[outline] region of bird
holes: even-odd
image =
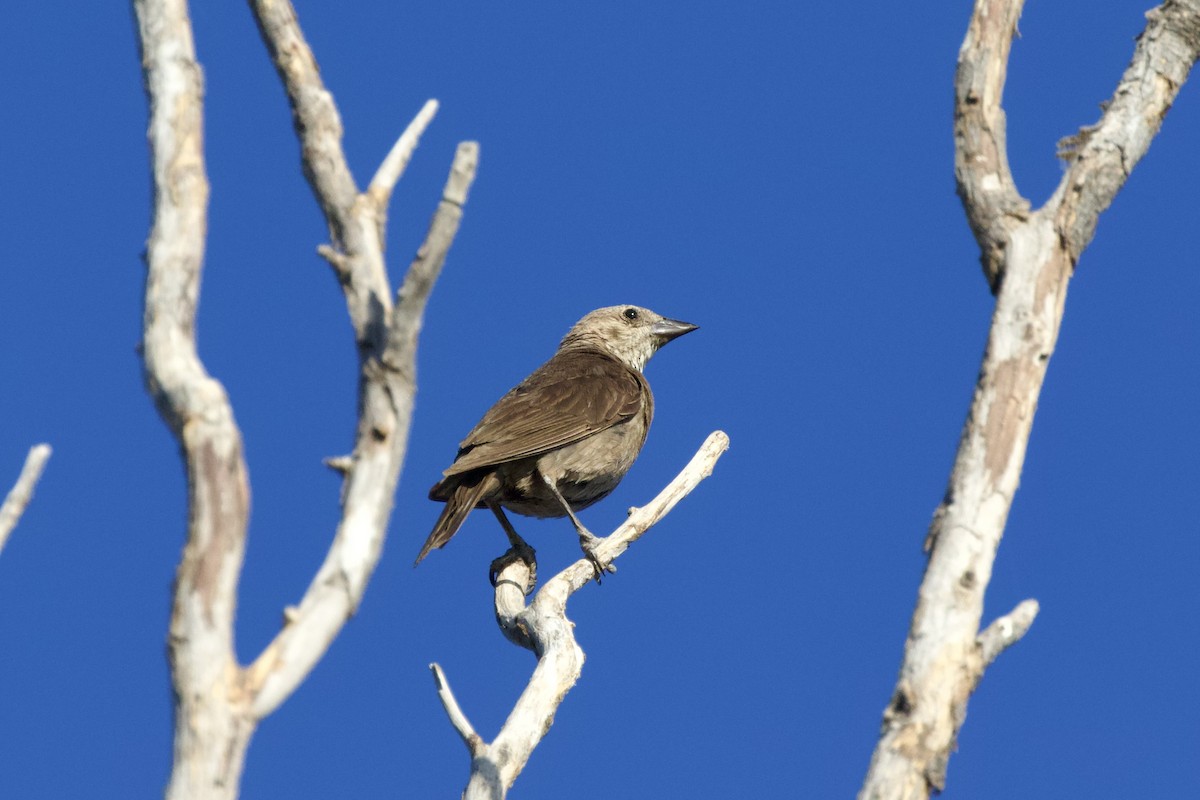
[[[504,509],[535,518],[569,517],[579,537],[581,549],[596,569],[596,577],[615,568],[601,563],[594,552],[599,540],[575,515],[611,493],[631,467],[644,444],[653,415],[654,397],[642,371],[656,351],[672,340],[698,329],[697,325],[668,318],[636,305],[619,305],[597,309],[583,316],[567,333],[552,357],[494,404],[461,442],[455,459],[429,493],[429,498],[446,504],[413,564],[418,565],[432,549],[445,547],[474,508],[488,508],[495,514],[516,552],[533,553],[506,517]]]

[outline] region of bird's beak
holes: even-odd
[[[672,340],[697,329],[699,326],[689,323],[665,318],[653,324],[651,330],[651,334],[660,341],[660,346]]]

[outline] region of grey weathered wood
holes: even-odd
[[[47,444],[39,444],[32,447],[28,453],[22,469],[17,480],[0,507],[0,551],[2,551],[12,531],[19,521],[33,496],[34,489],[51,454],[51,447]]]
[[[533,587],[534,566],[514,557],[496,576],[495,613],[502,631],[513,643],[532,651],[539,659],[532,676],[497,736],[489,743],[483,741],[470,726],[450,691],[441,668],[431,664],[440,696],[452,724],[468,746],[472,759],[464,800],[497,800],[505,795],[552,724],[557,709],[580,676],[585,657],[574,636],[574,624],[566,617],[566,604],[571,595],[589,583],[596,574],[594,565],[587,559],[578,560],[549,580],[526,606],[526,597]],[[711,434],[678,476],[647,505],[630,510],[629,518],[610,535],[601,539],[595,554],[604,563],[611,563],[709,475],[716,462],[729,446],[727,435],[719,430]]]
[[[341,148],[341,123],[332,97],[322,83],[289,1],[252,2],[258,25],[286,88],[302,146],[302,165],[329,225],[333,244],[325,249],[343,287],[359,353],[359,418],[352,453],[332,461],[343,476],[342,515],[327,556],[298,604],[286,610],[281,631],[249,667],[239,666],[233,647],[233,623],[249,506],[249,483],[239,430],[223,386],[206,372],[197,352],[194,324],[205,245],[208,186],[204,165],[202,81],[185,0],[134,0],[145,84],[150,106],[149,136],[154,188],[153,224],[148,246],[143,351],[146,385],[182,449],[188,481],[188,532],[176,579],[168,649],[175,697],[175,749],[168,798],[235,798],[247,747],[258,722],[282,703],[309,673],[357,607],[380,555],[407,443],[415,391],[415,354],[426,302],[455,235],[478,161],[478,145],[461,143],[428,232],[394,300],[384,259],[386,203],[437,103],[429,102],[393,147],[366,193],[357,190]]]
[[[1000,104],[1010,46],[1022,0],[977,0],[960,58],[956,81],[956,171],[966,214],[980,244],[985,274],[997,298],[982,366],[945,496],[936,512],[925,544],[930,557],[919,591],[896,688],[884,714],[882,732],[860,795],[861,799],[924,798],[944,787],[948,762],[971,695],[991,661],[1028,631],[1037,612],[1036,600],[1025,602],[981,632],[984,594],[1019,479],[1039,395],[1062,322],[1067,286],[1100,217],[1148,147],[1200,51],[1200,0],[1172,1],[1150,11],[1131,60],[1099,122],[1069,139],[1063,153],[1069,160],[1061,183],[1046,204],[1033,212],[1014,186],[1004,150],[1004,116]]]

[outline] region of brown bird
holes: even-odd
[[[433,548],[442,548],[459,529],[472,509],[490,507],[516,549],[528,548],[505,516],[503,509],[538,518],[570,516],[585,554],[600,572],[606,569],[593,554],[598,540],[574,514],[610,494],[630,468],[642,448],[653,416],[653,395],[641,371],[655,352],[669,341],[697,329],[696,325],[665,318],[645,308],[628,305],[602,308],[587,314],[568,331],[554,356],[504,396],[486,414],[460,444],[456,459],[430,491],[430,499],[447,503],[413,565],[420,562]]]

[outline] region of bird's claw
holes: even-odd
[[[597,584],[601,584],[602,575],[606,573],[615,574],[617,570],[616,566],[610,563],[605,564],[593,553],[587,553],[587,558],[592,565],[595,571],[595,579]]]
[[[580,538],[581,548],[594,569],[596,582],[600,585],[602,576],[606,573],[615,574],[617,570],[616,566],[610,562],[606,563],[601,560],[596,553],[596,549],[602,540],[589,532],[580,531]]]
[[[513,546],[501,556],[492,561],[489,568],[489,582],[493,588],[497,588],[501,575],[505,569],[518,562],[524,563],[530,572],[525,586],[521,587],[525,596],[531,594],[536,584],[537,577],[535,551],[526,544],[524,548]]]

